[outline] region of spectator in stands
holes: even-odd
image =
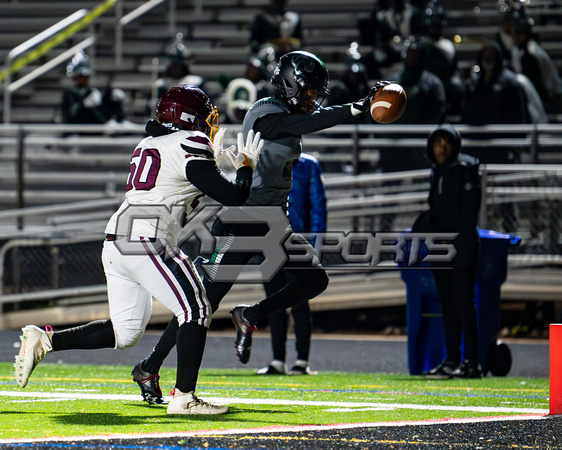
[[[501,51],[502,58],[504,63],[507,68],[513,71],[512,62],[513,43],[512,30],[513,13],[514,7],[503,0],[500,0],[500,10],[502,17],[502,26],[496,35],[494,40],[498,45]],[[536,89],[531,81],[526,76],[521,73],[516,73],[515,76],[525,95],[526,107],[531,123],[548,123],[548,118],[541,99]]]
[[[359,31],[361,44],[372,46],[372,51],[364,55],[362,62],[367,67],[370,79],[380,78],[378,71],[382,67],[386,67],[401,61],[401,51],[404,40],[413,35],[420,33],[423,29],[423,13],[408,0],[390,0],[387,5],[375,2],[370,16],[358,22]]]
[[[513,13],[512,30],[513,41],[514,45],[512,51],[512,67],[517,73],[521,73],[531,80],[537,91],[542,101],[547,113],[557,113],[562,111],[562,82],[558,74],[556,67],[547,53],[540,45],[534,37],[533,32],[533,22],[531,18],[527,17],[524,7],[522,7]]]
[[[202,77],[191,73],[190,64],[192,57],[191,51],[185,45],[182,33],[177,33],[174,41],[166,51],[165,56],[167,63],[164,73],[160,75],[153,84],[147,108],[147,112],[153,111],[163,93],[172,87],[181,84],[195,86],[207,92],[205,84],[206,80]],[[212,97],[212,93],[208,94]]]
[[[72,79],[74,84],[70,88],[64,89],[62,98],[60,114],[60,122],[68,124],[103,124],[113,121],[121,122],[125,120],[125,112],[124,105],[126,94],[120,89],[112,89],[109,84],[103,91],[95,87],[90,86],[90,79],[94,72],[88,57],[83,51],[79,51],[73,57],[67,68],[67,75]]]
[[[525,95],[526,109],[531,123],[537,124],[542,123],[549,123],[548,117],[541,99],[536,89],[533,84],[525,75],[519,73],[515,74],[518,82],[522,89]]]
[[[361,56],[356,50],[356,44],[352,43],[346,54],[346,68],[340,80],[330,80],[330,95],[327,99],[328,106],[353,102],[353,98],[359,98],[364,92],[368,92],[371,86],[366,67],[360,61]],[[355,167],[348,161],[329,160],[323,163],[324,169],[331,172],[342,172],[349,173],[361,171],[372,171],[372,164],[368,161],[363,161],[359,162],[359,166]],[[373,124],[375,123],[370,114],[366,114],[353,117],[342,123],[347,124]],[[332,154],[337,152],[337,148],[333,146],[329,146],[320,150],[326,154]],[[331,134],[331,138],[345,138],[347,134]],[[359,133],[363,139],[369,136],[365,133]]]
[[[439,77],[444,84],[448,106],[447,111],[448,114],[458,114],[461,106],[464,93],[464,84],[458,68],[457,54],[455,46],[452,41],[444,36],[444,31],[447,25],[446,15],[441,2],[436,0],[428,5],[425,12],[425,16],[426,30],[420,38],[420,43],[425,49],[425,68]]]
[[[370,89],[370,84],[366,68],[362,63],[353,60],[346,62],[346,68],[342,76],[341,80],[335,80],[330,83],[330,90],[329,105],[333,105],[347,103],[351,102],[362,95]],[[367,114],[360,117],[351,119],[349,123],[375,123],[370,115]]]
[[[505,66],[500,47],[497,43],[491,42],[483,45],[477,57],[477,63],[474,67],[472,79],[467,83],[467,92],[461,117],[463,123],[476,126],[492,124],[520,124],[532,122],[531,109],[527,107],[526,93],[515,73]],[[506,146],[500,148],[492,149],[484,147],[471,151],[471,155],[476,157],[484,164],[502,164],[515,163],[519,161],[520,148]],[[502,203],[498,209],[502,218],[503,228],[510,233],[515,230],[516,216],[514,203]],[[489,134],[474,134],[473,138],[489,139]],[[503,137],[499,133],[494,137]],[[504,137],[514,137],[508,134]]]
[[[495,39],[501,50],[502,57],[508,66],[511,62],[511,56],[513,45],[512,33],[511,28],[513,8],[509,5],[502,2],[500,5],[500,11],[502,18],[502,24],[500,30],[495,34]]]
[[[270,81],[278,61],[277,55],[275,51],[274,47],[264,47],[257,54],[252,55],[246,67],[246,77],[256,85],[257,93],[257,100],[272,95],[273,91]]]
[[[397,82],[403,86],[407,94],[407,106],[401,117],[394,123],[401,124],[437,124],[442,122],[445,116],[447,106],[444,86],[439,77],[424,68],[425,50],[413,37],[406,42],[403,59],[404,66],[397,78]],[[430,168],[430,164],[422,151],[418,148],[406,147],[395,146],[379,148],[379,154],[378,169],[384,173]],[[395,214],[386,214],[381,216],[381,222],[379,226],[379,231],[392,231]],[[394,181],[383,184],[387,186],[394,186],[402,184],[402,181]],[[399,139],[400,135],[389,135],[388,137]]]
[[[404,66],[398,77],[398,82],[405,89],[408,98],[407,107],[402,116],[395,122],[405,124],[436,124],[440,123],[444,120],[447,106],[445,90],[443,83],[439,77],[425,68],[426,49],[413,38],[407,42],[403,60]]]
[[[293,173],[291,190],[289,194],[288,207],[289,221],[295,233],[311,233],[309,240],[313,242],[315,233],[322,233],[326,231],[327,218],[326,197],[321,167],[319,161],[311,155],[303,153],[293,163]],[[273,353],[273,361],[266,367],[257,370],[258,375],[269,375],[280,374],[299,375],[316,374],[309,369],[309,356],[311,343],[312,325],[312,317],[308,299],[292,307],[291,312],[294,322],[297,358],[291,369],[287,372],[286,357],[286,345],[288,326],[288,316],[286,310],[277,310],[268,317],[271,336],[271,341]],[[284,278],[274,277],[270,282],[263,284],[268,297],[284,287]]]
[[[513,124],[530,123],[530,118],[526,108],[524,92],[514,72],[504,66],[500,46],[496,43],[491,42],[483,45],[478,55],[476,64],[473,69],[472,78],[467,85],[467,92],[461,118],[463,123],[471,125],[502,124]]]
[[[264,8],[264,11],[257,14],[253,19],[250,30],[250,45],[252,54],[257,54],[264,44],[274,47],[278,58],[284,54],[301,48],[303,39],[301,19],[298,13],[286,10],[286,0],[270,0],[270,4]]]
[[[448,123],[438,127],[428,138],[427,155],[434,165],[430,177],[431,182],[428,200],[429,210],[419,216],[412,228],[412,232],[435,232],[460,233],[453,242],[457,253],[450,263],[432,263],[432,272],[440,299],[443,321],[446,351],[446,359],[439,365],[424,374],[428,378],[444,379],[457,377],[462,378],[482,378],[482,373],[479,362],[478,339],[478,326],[474,300],[475,279],[478,256],[478,243],[477,222],[481,199],[481,182],[478,159],[470,156],[460,153],[462,143],[460,133]],[[464,359],[461,355],[461,344],[464,340]]]
[[[251,56],[246,66],[245,77],[237,78],[230,80],[225,90],[226,116],[224,123],[242,123],[245,114],[252,105],[259,99],[272,95],[273,89],[270,82],[273,71],[277,63],[275,51],[272,47],[265,47],[255,55]]]

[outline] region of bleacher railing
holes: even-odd
[[[34,125],[0,125],[0,270],[2,293],[0,310],[9,303],[15,308],[49,304],[87,303],[104,304],[105,288],[99,255],[104,229],[108,219],[122,201],[132,150],[144,135],[144,125],[138,124],[123,129],[102,125],[76,126],[38,124]],[[521,236],[521,243],[509,257],[510,267],[560,267],[562,248],[562,125],[470,127],[459,125],[465,151],[479,150],[497,153],[517,150],[519,160],[513,164],[482,164],[484,191],[480,222],[482,227]],[[413,148],[424,151],[427,137],[435,126],[365,125],[343,125],[304,137],[304,150],[317,156],[324,165],[328,200],[329,229],[348,231],[401,231],[410,227],[421,210],[427,209],[428,169],[379,173],[379,151],[387,149],[397,152]],[[387,287],[378,289],[393,302],[403,301],[403,286],[395,275]],[[539,280],[532,293],[533,300],[550,300],[559,292],[552,283],[542,286]],[[239,125],[227,125],[226,145],[234,144]],[[356,293],[364,304],[376,304],[370,289]]]
[[[115,62],[118,67],[122,66],[123,56],[123,39],[124,27],[133,22],[163,3],[168,2],[168,27],[171,35],[176,34],[176,0],[149,0],[123,16],[123,4],[121,0],[119,0],[117,4],[117,19],[115,45]]]
[[[135,124],[122,128],[109,125],[25,125],[0,125],[0,170],[3,180],[0,190],[0,203],[4,210],[0,214],[1,232],[20,236],[41,229],[60,232],[66,215],[72,216],[78,230],[83,213],[81,202],[97,202],[121,197],[131,151],[144,135],[144,125]],[[407,213],[417,212],[425,205],[427,186],[427,170],[381,173],[379,157],[381,151],[401,152],[413,148],[424,154],[427,137],[434,127],[430,125],[342,125],[304,137],[304,150],[317,156],[323,164],[329,193],[330,217],[349,229],[356,229],[362,221],[379,219],[386,215],[404,216],[408,221]],[[562,158],[562,124],[546,124],[542,125],[496,125],[479,127],[457,126],[463,137],[463,151],[499,155],[509,152],[518,155],[510,165],[483,165],[485,187],[483,204],[491,207],[482,209],[481,225],[493,224],[500,204],[537,200],[559,199],[560,189],[558,180]],[[41,208],[47,205],[57,205],[52,211],[66,210],[48,222],[39,212],[33,214],[33,208]],[[227,125],[226,145],[234,144],[239,125]],[[516,218],[503,218],[513,223]],[[72,211],[72,202],[78,211]]]

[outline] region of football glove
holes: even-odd
[[[264,142],[261,138],[261,133],[259,132],[254,135],[254,130],[249,130],[246,142],[244,145],[242,133],[238,133],[237,142],[238,145],[237,154],[232,151],[228,151],[227,155],[236,170],[237,170],[244,166],[250,167],[253,171],[257,164]]]
[[[381,81],[376,82],[375,86],[370,89],[366,97],[356,102],[352,103],[352,112],[353,116],[369,111],[370,105],[377,91],[381,88],[388,85],[394,83],[391,81]]]
[[[213,141],[213,148],[215,161],[217,166],[220,166],[224,160],[227,156],[227,152],[236,150],[236,146],[233,145],[224,150],[223,146],[224,136],[227,128],[220,128],[216,134]]]

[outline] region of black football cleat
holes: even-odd
[[[473,361],[468,360],[464,360],[452,373],[452,377],[456,378],[479,379],[483,377],[483,373],[479,364]]]
[[[249,323],[244,317],[243,313],[250,305],[239,305],[232,308],[230,312],[232,319],[236,329],[236,333],[235,349],[240,362],[245,365],[249,361],[252,342],[252,332],[257,328]]]
[[[430,379],[435,379],[440,380],[449,379],[453,378],[453,373],[458,365],[452,361],[446,360],[434,368],[428,371],[423,373],[423,377]]]
[[[144,401],[150,404],[164,404],[165,402],[163,398],[161,389],[159,385],[159,380],[160,376],[157,374],[151,374],[142,370],[142,366],[143,360],[135,366],[131,373],[133,379],[139,386]]]

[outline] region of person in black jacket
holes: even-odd
[[[434,232],[459,233],[453,242],[457,253],[451,262],[432,264],[432,271],[441,303],[447,358],[439,365],[424,374],[427,378],[482,378],[482,372],[479,362],[477,317],[474,302],[474,289],[478,256],[479,240],[477,230],[477,222],[481,201],[481,177],[479,169],[479,161],[474,157],[460,153],[462,141],[459,132],[448,123],[440,126],[429,136],[427,150],[429,158],[434,164],[430,177],[431,184],[428,200],[430,210],[420,214],[413,227],[413,232]],[[464,338],[464,358],[461,360],[461,342]]]
[[[526,109],[525,94],[514,72],[505,66],[501,54],[501,50],[498,44],[491,42],[483,45],[478,55],[476,64],[471,81],[468,85],[466,97],[461,117],[462,123],[478,126],[489,124],[515,124],[530,123],[531,121]],[[500,154],[500,159],[509,157]],[[505,158],[500,162],[506,162]]]

